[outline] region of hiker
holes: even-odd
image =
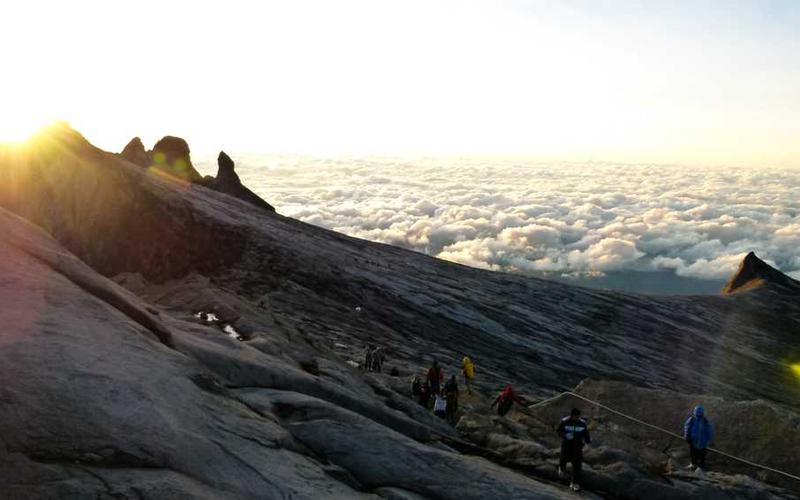
[[[412,380],[411,389],[412,398],[419,401],[422,393],[422,384],[419,377],[415,375]]]
[[[437,394],[440,392],[442,384],[444,381],[444,374],[443,369],[439,367],[438,362],[434,360],[431,367],[427,373],[427,380],[430,387],[432,393]]]
[[[705,416],[704,408],[701,404],[694,408],[691,416],[684,422],[684,438],[690,447],[691,464],[687,466],[688,469],[702,472],[706,467],[706,458],[707,448],[714,436],[714,430],[712,425]]]
[[[471,391],[472,382],[474,378],[475,374],[475,366],[474,364],[468,355],[465,355],[462,361],[462,372],[464,376],[465,381],[465,385],[469,394],[472,394]]]
[[[458,399],[459,391],[456,378],[456,375],[452,375],[450,380],[444,385],[444,392],[446,399],[447,406],[446,407],[446,414],[448,422],[452,425],[455,425],[455,419],[458,406]]]
[[[573,408],[568,417],[564,417],[560,422],[557,429],[558,435],[562,438],[562,442],[560,454],[560,460],[558,468],[558,477],[564,477],[567,461],[571,462],[572,466],[572,476],[570,487],[573,491],[580,491],[581,488],[579,484],[582,466],[582,451],[584,443],[589,444],[591,441],[586,421],[580,417],[581,411],[577,408]]]
[[[515,401],[521,405],[526,404],[515,393],[511,384],[508,384],[505,388],[492,403],[491,408],[497,405],[499,409],[497,411],[499,416],[504,416],[511,408]]]
[[[444,396],[440,393],[435,393],[434,411],[434,415],[443,419],[447,417],[447,401]]]
[[[421,386],[421,390],[418,401],[420,405],[426,409],[428,409],[429,404],[431,396],[431,391],[430,386],[426,379]]]
[[[373,367],[373,371],[380,373],[381,369],[386,357],[385,352],[385,348],[380,346],[375,349],[372,357]]]
[[[372,371],[373,364],[374,350],[373,346],[370,343],[367,347],[365,355],[364,370],[367,371]]]

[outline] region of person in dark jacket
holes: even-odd
[[[373,345],[369,344],[367,347],[365,354],[364,369],[366,371],[372,371],[373,367],[373,363],[374,349]]]
[[[574,491],[580,491],[580,478],[582,466],[582,451],[584,444],[588,444],[591,442],[589,432],[586,421],[580,418],[580,410],[577,408],[573,408],[568,416],[563,418],[558,425],[557,432],[562,439],[560,458],[558,473],[559,477],[563,477],[567,462],[571,462],[572,466],[572,477],[570,488]]]
[[[694,408],[691,416],[684,422],[684,438],[690,447],[691,464],[687,468],[702,471],[706,466],[706,458],[707,448],[713,439],[714,435],[714,430],[712,425],[705,416],[704,408],[701,404]]]
[[[422,383],[419,377],[415,375],[412,380],[411,389],[412,398],[419,402],[422,392]]]
[[[526,404],[518,397],[514,391],[513,386],[509,384],[504,389],[492,403],[491,407],[493,409],[495,405],[499,406],[497,411],[499,416],[504,416],[511,408],[514,402],[516,402],[521,405]]]
[[[418,401],[421,406],[427,409],[429,405],[431,398],[431,390],[427,380],[422,383],[421,390]]]
[[[446,411],[447,420],[452,425],[456,425],[456,415],[458,407],[458,402],[459,390],[455,374],[452,375],[450,380],[445,384],[444,389],[447,404]]]
[[[382,367],[386,359],[385,348],[379,345],[372,353],[372,367],[375,372],[381,373]]]

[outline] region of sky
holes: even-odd
[[[65,119],[100,147],[117,152],[136,134],[149,146],[165,134],[183,136],[200,155],[223,149],[258,153],[519,156],[541,160],[681,163],[686,164],[797,167],[800,160],[800,1],[558,1],[434,1],[326,0],[191,2],[30,1],[4,5],[0,33],[4,69],[0,84],[0,139],[18,139],[51,119]]]

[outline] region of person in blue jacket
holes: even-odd
[[[707,448],[714,437],[714,428],[705,415],[704,407],[699,405],[694,408],[692,415],[684,422],[684,438],[690,447],[691,464],[686,468],[693,469],[697,469],[701,471],[706,468],[706,456]]]

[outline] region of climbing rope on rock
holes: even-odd
[[[528,406],[525,408],[530,409],[538,407],[559,399],[565,396],[572,396],[592,404],[607,411],[642,425],[679,439],[683,439],[681,435],[642,420],[609,407],[603,404],[571,391],[566,391],[552,397]],[[799,476],[736,456],[715,448],[709,447],[708,450],[714,453],[750,466],[771,472],[800,482],[800,476]]]

